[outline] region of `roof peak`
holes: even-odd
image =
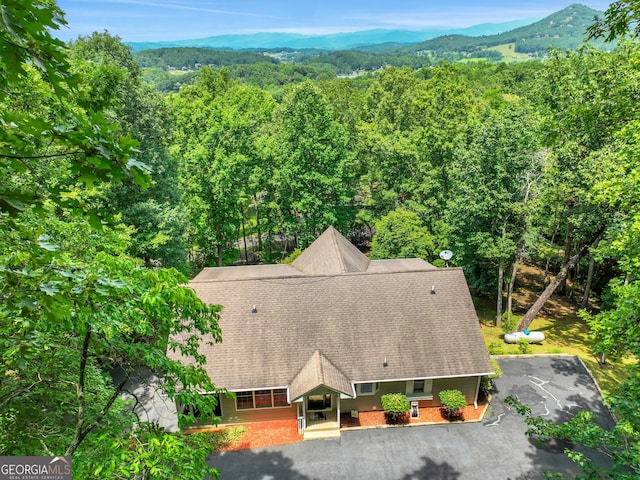
[[[306,274],[313,275],[338,275],[343,273],[366,272],[371,261],[331,225],[306,249],[290,265],[296,269]]]

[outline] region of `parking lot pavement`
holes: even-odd
[[[299,480],[354,479],[414,480],[423,479],[466,480],[486,479],[523,480],[542,479],[547,471],[576,475],[578,468],[563,453],[564,445],[553,445],[541,449],[534,446],[525,435],[526,428],[521,417],[502,402],[507,395],[514,395],[532,408],[534,414],[557,420],[565,420],[582,408],[594,411],[604,426],[612,426],[612,419],[600,401],[597,389],[582,363],[575,357],[530,357],[498,360],[504,375],[496,381],[497,389],[483,421],[476,423],[461,423],[427,426],[345,431],[339,439],[310,441],[262,449],[227,452],[212,455],[210,463],[221,471],[221,480]]]

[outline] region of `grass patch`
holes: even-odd
[[[592,373],[604,393],[611,394],[627,377],[624,367],[634,362],[630,359],[611,362],[608,359],[605,365],[601,366],[593,354],[593,341],[589,335],[589,327],[573,312],[559,315],[554,318],[540,317],[535,319],[531,325],[530,330],[545,332],[545,341],[541,344],[530,344],[531,354],[566,354],[579,356]],[[494,355],[503,354],[522,354],[518,345],[504,342],[502,328],[494,326],[495,314],[495,307],[491,301],[482,299],[476,302],[476,309],[480,320],[482,333],[489,352]]]
[[[497,51],[502,54],[504,63],[529,60],[532,58],[527,54],[515,52],[515,47],[516,49],[515,43],[509,43],[487,48],[491,50]]]

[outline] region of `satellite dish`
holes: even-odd
[[[439,257],[444,260],[447,261],[451,259],[453,255],[453,252],[449,250],[444,250],[439,253]]]

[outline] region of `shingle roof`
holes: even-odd
[[[354,395],[353,387],[350,380],[317,349],[309,360],[293,379],[290,386],[290,395],[292,402],[321,385],[329,388],[337,392],[353,397]]]
[[[333,227],[329,227],[322,235],[299,256],[291,264],[295,269],[309,275],[337,275],[342,273],[355,272],[365,272],[369,266],[370,260],[363,254]]]
[[[204,302],[224,305],[220,320],[223,342],[215,345],[203,344],[200,351],[208,357],[207,370],[215,384],[230,390],[287,386],[297,391],[308,389],[311,373],[303,371],[318,350],[326,362],[351,382],[358,382],[481,375],[493,371],[480,330],[479,324],[462,269],[458,268],[438,269],[419,259],[371,261],[366,271],[346,272],[338,274],[305,274],[288,265],[216,268],[206,269],[189,284]],[[330,376],[334,390],[344,391],[343,380]],[[303,263],[314,264],[308,257]],[[430,294],[433,285],[436,293]],[[252,313],[253,304],[257,311]]]

